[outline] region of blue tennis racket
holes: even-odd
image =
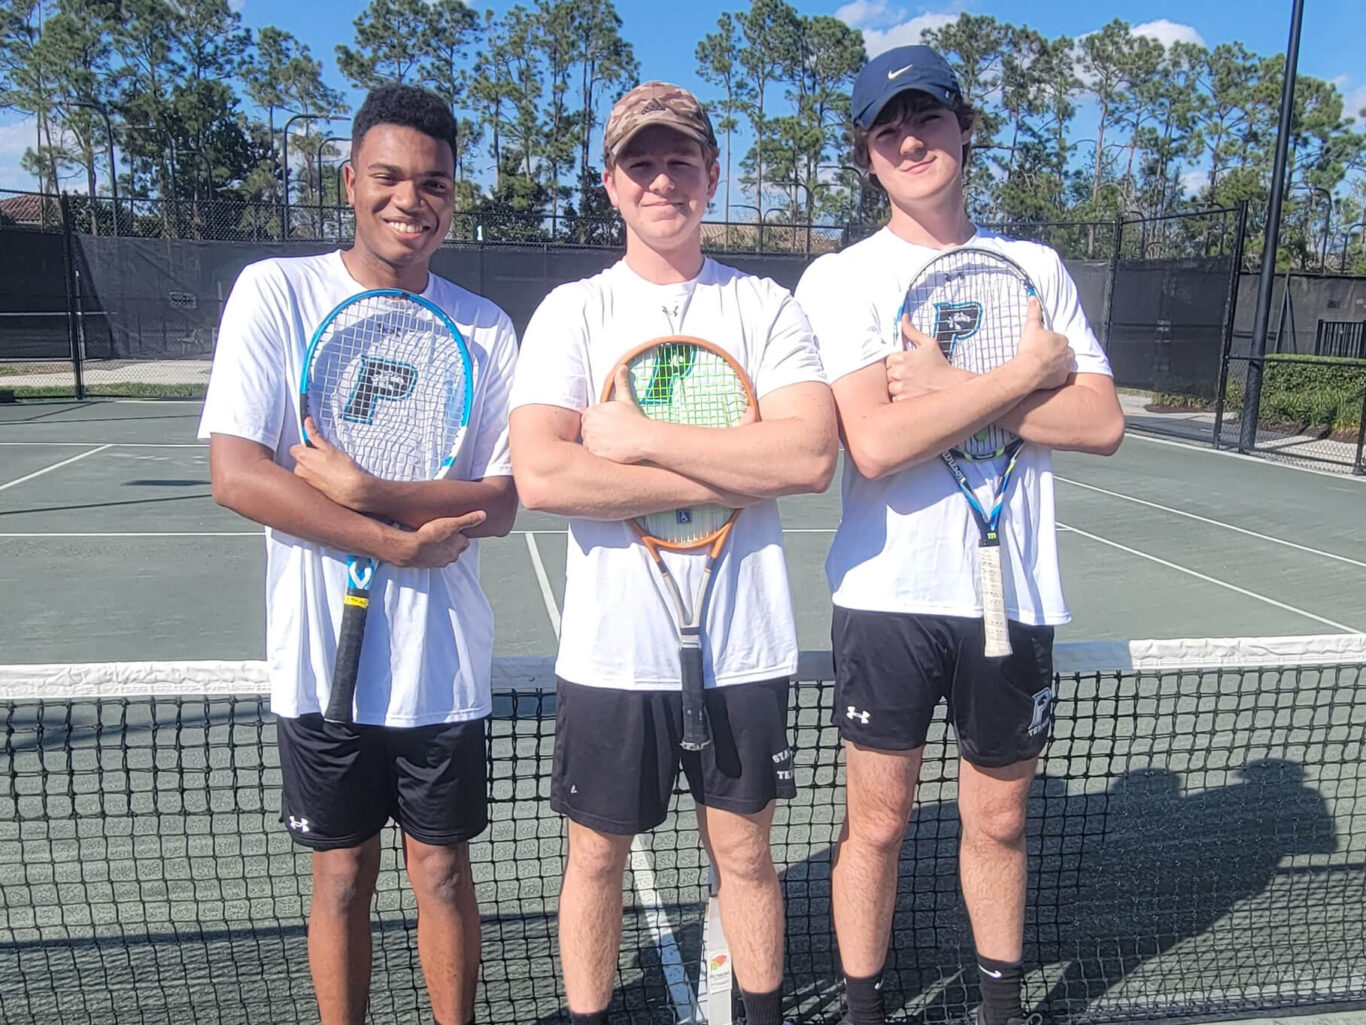
[[[472,404],[474,370],[468,347],[450,317],[431,301],[398,289],[380,289],[357,294],[333,309],[315,332],[305,358],[299,406],[301,420],[311,416],[322,436],[352,459],[363,471],[384,480],[410,482],[442,478],[449,471],[463,442]],[[325,720],[352,723],[358,669],[376,563],[366,556],[348,557],[348,581]],[[304,442],[313,444],[301,424]]]
[[[936,339],[952,366],[982,374],[1014,358],[1027,321],[1029,299],[1039,297],[1034,283],[1017,263],[995,250],[968,246],[946,251],[921,269],[907,291],[901,310],[918,330]],[[999,526],[1024,440],[993,423],[940,456],[964,495],[979,529],[978,584],[982,599],[986,656],[999,658],[1010,654]],[[979,501],[959,462],[982,462],[987,473],[997,472],[992,503],[988,508]],[[1039,302],[1047,327],[1047,311]]]

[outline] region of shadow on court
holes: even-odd
[[[1339,937],[1326,936],[1312,909],[1334,884],[1334,869],[1283,872],[1278,865],[1287,856],[1332,853],[1337,847],[1333,820],[1320,793],[1305,784],[1303,770],[1293,762],[1269,758],[1245,765],[1237,781],[1185,795],[1178,774],[1164,769],[1132,770],[1117,776],[1104,793],[1071,793],[1061,777],[1036,780],[1030,804],[1030,868],[1025,957],[1026,971],[1045,968],[1027,981],[1027,1001],[1058,1022],[1157,1017],[1175,1012],[1212,1014],[1261,1005],[1286,977],[1311,990],[1333,978],[1337,964],[1360,956],[1351,946],[1360,928],[1344,921]],[[960,1022],[979,1000],[971,936],[956,877],[960,822],[954,801],[918,806],[906,837],[885,989],[890,1020]],[[831,848],[824,848],[782,872],[789,923],[786,1017],[802,1021],[838,1021],[842,1011],[842,985],[829,922]],[[1272,889],[1303,889],[1303,900],[1267,899]],[[1142,985],[1126,986],[1126,981],[1141,975]]]

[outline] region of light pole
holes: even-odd
[[[317,148],[315,157],[318,168],[319,190],[319,203],[321,204],[325,189],[323,165],[323,151],[329,143],[347,141],[349,137],[345,136],[330,135],[324,138]],[[338,203],[340,204],[341,191],[338,191]]]
[[[316,159],[318,174],[318,203],[319,229],[323,227],[324,217],[325,175],[323,161],[323,151],[329,143],[347,141],[349,136],[330,135],[323,139],[317,148]],[[336,173],[337,184],[334,207],[337,217],[338,235],[341,236],[341,208],[344,203],[344,192],[342,178],[342,170],[346,161],[337,164]]]
[[[1293,0],[1290,30],[1287,48],[1266,223],[1253,330],[1248,361],[1238,450],[1243,453],[1255,448],[1262,382],[1263,363],[1265,356],[1285,179],[1303,13],[1303,0]]]
[[[780,206],[779,208],[771,208],[760,213],[759,218],[759,250],[763,252],[763,241],[765,228],[769,226],[766,218],[776,212],[780,214],[787,213],[790,218],[791,210],[784,211]],[[792,246],[785,247],[790,251]],[[783,183],[770,183],[778,185]],[[789,222],[789,227],[794,226]]]
[[[306,112],[293,115],[287,119],[282,130],[282,175],[283,194],[282,239],[287,240],[289,236],[289,220],[290,206],[288,148],[288,134],[290,125],[296,121],[303,120],[321,120],[330,121],[345,120],[345,118],[331,115],[320,115]]]

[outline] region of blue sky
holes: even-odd
[[[863,30],[870,53],[918,38],[921,28],[949,22],[964,12],[1030,26],[1047,35],[1080,36],[1118,17],[1162,40],[1189,39],[1211,46],[1236,40],[1262,55],[1281,52],[1286,44],[1291,6],[1289,0],[1211,0],[1181,4],[1117,0],[1101,6],[1081,0],[1026,3],[1012,0],[954,0],[939,4],[900,3],[895,0],[794,0],[801,14],[832,14]],[[746,0],[661,3],[657,0],[617,0],[625,37],[633,43],[644,77],[671,80],[695,89],[706,98],[710,90],[696,78],[693,49],[702,36],[714,29],[717,16],[724,10],[738,10]],[[1349,100],[1349,112],[1366,106],[1366,60],[1362,56],[1362,40],[1366,38],[1366,4],[1359,0],[1315,0],[1307,4],[1301,49],[1301,72],[1334,81]],[[352,19],[364,8],[361,0],[341,4],[327,0],[297,0],[289,5],[263,0],[231,0],[247,25],[256,29],[272,23],[297,35],[325,62],[328,82],[340,88],[345,84],[334,67],[334,45],[352,42]],[[19,170],[19,158],[33,137],[32,128],[13,115],[0,114],[0,188],[32,187],[32,181]],[[490,5],[498,13],[512,5],[501,0]]]

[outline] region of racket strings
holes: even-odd
[[[1029,280],[1004,261],[982,252],[964,251],[937,258],[909,288],[903,307],[918,330],[936,339],[953,366],[981,375],[1013,359],[1028,320],[1028,300],[1035,294]],[[958,446],[967,456],[978,460],[999,458],[1016,436],[1003,428],[991,424]]]
[[[743,382],[726,360],[717,354],[694,344],[683,342],[667,342],[634,358],[629,367],[635,400],[644,414],[652,419],[696,426],[729,427],[739,422],[749,404],[748,394]]]
[[[684,341],[666,341],[635,356],[628,365],[633,396],[642,413],[652,419],[692,426],[723,428],[739,423],[751,401],[745,382],[725,358],[703,346]],[[650,514],[638,520],[647,534],[663,542],[679,545],[695,544],[717,533],[730,517],[733,510],[717,505],[700,505]]]
[[[391,480],[421,480],[433,478],[450,458],[458,444],[463,421],[467,368],[458,346],[442,320],[420,304],[408,300],[378,297],[351,304],[338,313],[316,345],[308,383],[307,408],[325,438],[351,456],[364,471]]]

